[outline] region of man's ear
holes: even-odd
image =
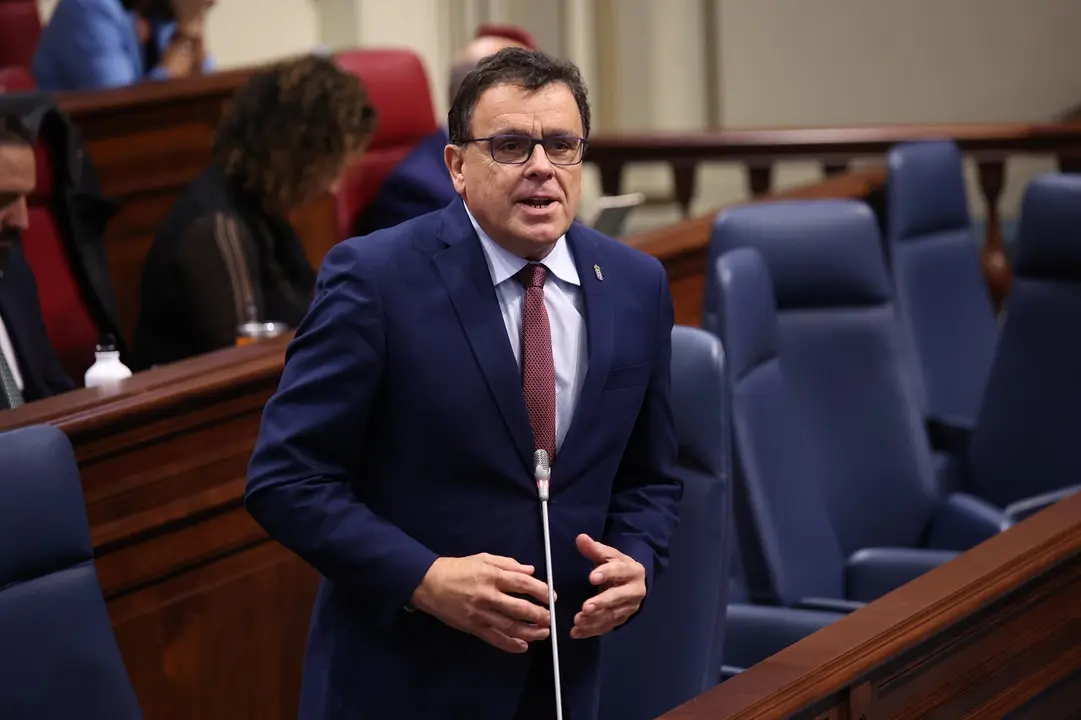
[[[459,195],[463,195],[465,190],[464,170],[463,169],[465,149],[452,144],[447,144],[444,150],[444,160],[454,187],[456,191]]]

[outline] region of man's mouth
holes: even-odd
[[[543,209],[556,202],[553,198],[547,197],[536,196],[534,197],[530,197],[519,200],[518,203],[536,209]]]

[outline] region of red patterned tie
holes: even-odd
[[[521,349],[522,381],[524,395],[534,436],[535,449],[547,450],[551,462],[555,461],[555,411],[556,399],[554,366],[549,319],[544,302],[544,284],[547,272],[546,267],[540,264],[529,264],[516,274],[515,278],[525,286],[522,321]]]

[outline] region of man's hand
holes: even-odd
[[[639,608],[646,595],[645,569],[639,562],[615,549],[594,540],[587,535],[581,533],[575,540],[580,553],[597,565],[590,575],[590,582],[594,585],[605,589],[585,602],[582,610],[574,617],[574,626],[570,632],[571,638],[580,639],[603,635],[627,621]]]
[[[207,13],[214,4],[213,0],[171,0],[174,15],[176,20],[178,32],[192,39],[202,39],[204,32]]]
[[[547,585],[532,576],[534,567],[521,564],[510,558],[484,553],[463,558],[440,558],[435,561],[413,595],[413,607],[432,615],[451,627],[470,633],[507,652],[520,653],[527,651],[529,642],[542,640],[549,636],[550,614],[548,609],[525,599],[513,597],[511,593],[527,595],[547,605]]]

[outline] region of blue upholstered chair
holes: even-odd
[[[715,336],[698,329],[676,326],[672,334],[672,406],[679,445],[678,474],[684,486],[679,525],[672,543],[669,566],[657,579],[641,611],[630,624],[604,637],[600,717],[605,720],[648,720],[700,694],[717,683],[724,640],[724,624],[728,590],[731,490],[727,379],[722,344]]]
[[[1026,191],[1022,206],[1014,280],[1004,308],[1006,317],[977,426],[969,446],[967,486],[975,493],[999,505],[1012,505],[1016,516],[1026,515],[1076,490],[1081,476],[1081,456],[1078,452],[1078,440],[1081,436],[1081,265],[1081,177],[1074,175],[1045,175],[1032,181]]]
[[[997,317],[981,269],[980,256],[982,241],[975,233],[968,210],[962,156],[956,144],[946,139],[897,144],[888,153],[887,237],[897,310],[906,344],[911,348],[924,411],[935,428],[940,426],[974,428],[998,339]]]
[[[91,541],[78,468],[67,436],[51,426],[35,426],[0,434],[0,718],[19,720],[126,720],[142,717],[112,630],[93,564]]]
[[[897,324],[875,218],[866,204],[850,201],[795,201],[751,205],[719,214],[712,237],[718,254],[716,322],[728,352],[733,398],[736,515],[748,585],[753,602],[816,609],[848,610],[883,594],[999,531],[1009,523],[1001,510],[972,496],[940,493],[918,403],[899,349]]]

